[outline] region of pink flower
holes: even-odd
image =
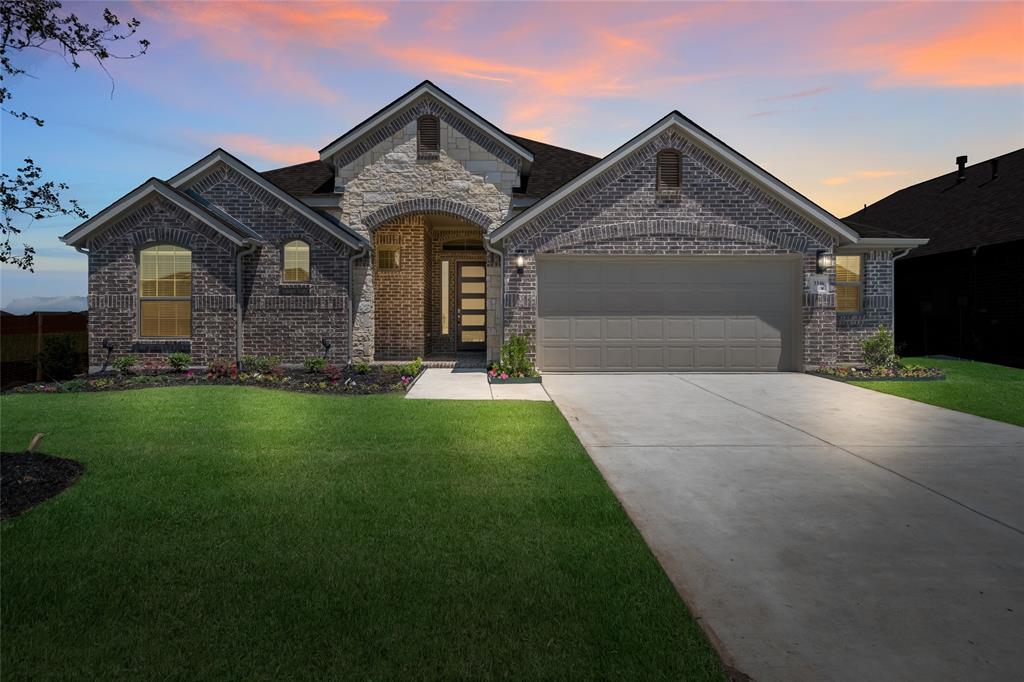
[[[402,381],[403,385],[408,385],[410,378],[407,376],[402,376]]]
[[[495,369],[491,368],[488,372],[488,374],[492,377],[496,376],[497,375],[497,371]]]
[[[191,370],[190,370],[186,372],[186,378],[190,380],[194,377],[193,371]]]
[[[500,376],[500,377],[502,380],[506,380],[510,377],[509,376],[506,372],[502,372]]]

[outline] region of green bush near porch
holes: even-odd
[[[404,401],[395,395],[351,398],[288,393],[230,386],[199,386],[110,393],[3,396],[2,449],[21,450],[37,430],[47,434],[42,450],[85,463],[85,476],[69,490],[2,526],[0,663],[6,679],[433,679],[722,679],[721,665],[666,577],[556,408],[546,403]]]

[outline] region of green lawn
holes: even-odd
[[[943,381],[913,382],[850,382],[866,388],[993,419],[1024,426],[1024,370],[985,363],[960,360],[940,360],[924,357],[904,358],[906,363],[939,367],[948,378]]]
[[[0,663],[5,681],[55,679],[597,679],[723,679],[720,664],[664,574],[556,408],[544,403],[406,401],[397,396],[342,398],[236,387],[184,387],[95,394],[15,395],[1,398],[3,450],[20,450],[37,430],[47,433],[42,451],[83,461],[87,471],[76,487],[2,526]]]

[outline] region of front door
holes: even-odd
[[[457,280],[457,351],[482,351],[486,349],[486,272],[484,263],[466,262],[458,263]]]

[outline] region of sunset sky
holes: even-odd
[[[1024,146],[1024,4],[956,3],[524,3],[205,3],[139,2],[108,4],[121,17],[137,16],[152,47],[144,58],[106,62],[114,83],[92,63],[75,72],[57,55],[36,51],[15,56],[31,76],[8,82],[15,93],[11,106],[45,118],[44,129],[3,116],[0,163],[8,173],[29,154],[53,178],[67,182],[88,213],[95,213],[151,176],[167,178],[219,145],[261,170],[314,159],[318,149],[422,80],[429,78],[503,130],[602,156],[674,108],[683,113],[774,174],[840,217],[897,189],[954,169],[954,156],[968,154],[972,163]],[[37,248],[36,274],[18,273],[3,265],[1,303],[24,296],[85,295],[85,258],[56,240],[77,223],[68,219],[35,223],[25,234]],[[85,20],[97,21],[104,4],[65,4]]]

